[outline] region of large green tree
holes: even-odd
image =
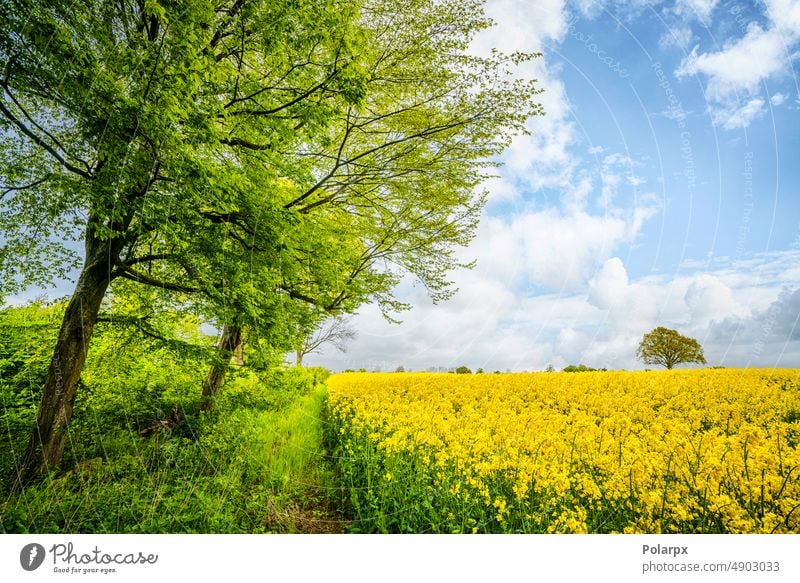
[[[52,281],[78,263],[69,240],[83,243],[83,259],[72,297],[68,303],[43,389],[36,426],[18,477],[22,483],[60,464],[79,378],[101,306],[109,289],[122,280],[157,289],[173,306],[190,306],[222,328],[217,375],[213,368],[202,391],[212,400],[224,376],[224,363],[246,330],[275,339],[310,307],[336,314],[351,311],[364,301],[376,301],[388,314],[403,307],[390,294],[404,271],[417,275],[437,301],[450,295],[446,272],[457,265],[453,247],[470,241],[484,199],[479,186],[514,132],[523,131],[526,118],[539,112],[533,82],[509,81],[509,68],[532,55],[476,57],[466,54],[474,34],[489,25],[477,2],[421,0],[228,0],[214,4],[199,0],[96,0],[91,2],[0,0],[0,207],[2,293]]]
[[[706,362],[701,345],[695,339],[684,336],[675,330],[662,327],[658,327],[644,335],[637,350],[637,358],[646,364],[659,365],[671,369],[676,365],[682,363],[694,363],[705,364]]]

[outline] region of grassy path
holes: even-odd
[[[260,419],[263,423],[265,439],[254,445],[257,450],[250,452],[262,460],[269,474],[274,496],[268,501],[267,527],[271,532],[292,533],[340,533],[346,531],[350,522],[335,509],[338,486],[322,445],[323,431],[321,415],[327,388],[324,384],[319,384],[314,391],[297,399],[292,405],[280,411],[263,415]]]

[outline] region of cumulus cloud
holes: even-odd
[[[625,303],[629,284],[627,272],[622,262],[617,256],[606,261],[590,282],[588,298],[589,303],[602,310],[615,308]]]
[[[524,0],[496,0],[486,5],[486,15],[502,25],[487,31],[479,41],[506,52],[517,50],[524,46],[530,49],[531,44],[541,44],[549,40],[560,41],[567,32],[567,24],[565,8],[566,0],[544,0],[534,3]]]
[[[765,0],[766,13],[773,25],[787,40],[787,44],[797,40],[800,35],[800,4],[795,0]]]
[[[521,186],[532,191],[548,188],[561,189],[568,187],[576,165],[571,149],[576,140],[575,124],[571,116],[569,103],[563,83],[546,72],[538,77],[546,91],[537,97],[547,114],[533,118],[526,124],[530,134],[516,136],[502,157],[505,173],[514,177]]]
[[[719,352],[723,352],[728,361],[743,366],[797,366],[800,359],[800,288],[787,288],[783,289],[775,300],[765,310],[757,310],[748,316],[727,318],[711,325],[708,332],[708,342]]]
[[[632,366],[635,349],[643,334],[652,328],[659,319],[659,308],[662,301],[663,288],[630,281],[622,260],[613,256],[602,265],[590,282],[587,303],[601,311],[604,317],[603,325],[596,330],[595,340],[585,353],[595,367],[615,368]]]
[[[542,210],[501,217],[488,217],[482,222],[476,243],[469,249],[477,257],[489,258],[487,270],[493,275],[509,280],[527,282],[548,290],[573,290],[585,284],[600,264],[610,257],[621,245],[629,244],[635,239],[644,223],[659,211],[654,198],[642,197],[638,206],[628,210],[615,209],[611,212],[596,215],[577,205],[565,209],[550,207]]]
[[[546,59],[540,59],[524,66],[520,73],[526,77],[539,79],[546,90],[540,97],[547,115],[533,118],[528,125],[530,135],[517,136],[503,155],[501,176],[489,183],[490,204],[516,205],[515,214],[493,215],[491,206],[479,229],[477,238],[464,257],[492,258],[485,267],[487,275],[502,278],[517,285],[532,285],[544,290],[573,290],[585,284],[596,268],[622,245],[631,243],[643,226],[660,208],[652,196],[639,197],[638,203],[623,210],[617,202],[621,185],[639,187],[644,180],[634,175],[635,162],[627,155],[606,152],[600,145],[590,148],[590,154],[604,154],[598,170],[592,173],[580,169],[574,150],[579,142],[564,84],[548,70]],[[476,39],[474,50],[480,53],[495,47],[505,52],[520,50],[530,51],[561,42],[567,33],[568,24],[565,3],[557,0],[535,3],[519,0],[502,0],[488,4],[486,13],[499,24]],[[541,193],[548,189],[558,192],[559,205],[539,208],[531,204],[532,193]],[[602,212],[598,214],[590,210],[595,202]],[[588,2],[581,9],[591,10]]]
[[[706,89],[707,97],[713,101],[725,101],[740,92],[750,94],[755,93],[763,81],[782,70],[788,65],[785,42],[781,34],[774,28],[765,29],[755,22],[748,26],[745,36],[724,46],[720,51],[708,53],[700,53],[697,46],[681,63],[676,73],[679,78],[701,74],[707,78]]]
[[[689,285],[684,297],[690,316],[690,325],[695,328],[707,326],[713,321],[728,317],[745,315],[747,311],[741,304],[734,299],[732,290],[716,276],[708,274],[701,274],[693,279]]]
[[[800,4],[789,0],[770,0],[764,3],[768,22],[767,26],[754,22],[749,23],[743,35],[739,38],[728,40],[719,51],[701,52],[696,45],[689,55],[683,59],[675,73],[678,78],[701,76],[705,81],[705,92],[708,103],[708,110],[714,123],[728,130],[747,127],[764,112],[765,100],[758,95],[763,82],[790,71],[794,57],[790,51],[800,40]]]

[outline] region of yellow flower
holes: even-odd
[[[795,532],[800,530],[800,480],[791,469],[800,466],[800,370],[707,369],[703,370],[483,375],[411,374],[340,374],[329,377],[329,415],[340,428],[335,437],[346,456],[338,456],[339,464],[363,481],[353,485],[370,495],[369,485],[378,476],[408,486],[403,496],[431,499],[468,532],[489,506],[502,529],[545,528],[551,532],[585,532],[590,524],[602,524],[605,530],[629,533],[677,531],[689,524],[702,531],[753,532]],[[603,512],[602,520],[589,519],[588,513]],[[394,475],[378,468],[391,467]]]

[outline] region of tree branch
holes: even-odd
[[[363,158],[381,150],[413,140],[428,138],[437,134],[466,125],[479,118],[482,115],[479,113],[469,118],[460,120],[456,120],[449,123],[430,127],[416,133],[392,140],[370,148],[343,161],[337,159],[332,169],[313,186],[304,193],[285,205],[284,208],[290,208],[299,204],[324,185],[325,182],[331,178],[339,167],[351,164]]]
[[[251,115],[258,116],[271,115],[277,113],[294,105],[307,98],[326,85],[338,74],[338,70],[334,69],[332,73],[321,82],[305,91],[290,101],[270,109],[256,110],[245,110],[233,111],[228,115]]]
[[[50,179],[53,175],[48,175],[45,177],[28,184],[19,186],[0,186],[1,191],[0,196],[0,201],[4,197],[11,192],[24,190],[30,188],[37,186],[45,182]]]
[[[52,146],[43,140],[38,136],[15,116],[5,105],[1,100],[0,102],[0,111],[10,122],[16,126],[35,143],[44,149],[66,169],[86,179],[93,179],[94,177],[91,173],[71,164]]]
[[[133,326],[137,330],[145,336],[168,345],[175,345],[195,351],[203,350],[202,347],[196,345],[177,338],[169,338],[161,334],[151,325],[148,322],[150,314],[142,317],[128,316],[116,316],[112,314],[102,314],[97,317],[96,321],[100,323],[105,323],[115,325]]]
[[[58,149],[68,155],[66,149],[56,137],[44,128],[32,117],[15,97],[10,90],[8,84],[4,81],[2,85],[6,93],[17,108],[34,127],[52,141]],[[91,170],[90,164],[76,156],[69,156],[72,158],[82,163],[88,172]]]
[[[225,25],[220,25],[209,43],[209,47],[213,50],[225,35]],[[235,17],[244,5],[245,0],[236,0],[230,9],[224,11],[230,19]]]
[[[271,144],[259,144],[240,138],[226,138],[219,141],[221,144],[225,145],[242,147],[247,149],[259,151],[269,150],[273,149]]]
[[[277,289],[288,294],[290,298],[300,300],[311,305],[321,308],[327,312],[331,313],[335,313],[338,306],[335,302],[324,304],[318,300],[284,285],[277,286]]]
[[[174,259],[178,257],[177,255],[169,253],[165,253],[163,254],[153,254],[135,258],[125,260],[120,263],[120,267],[127,268],[137,264],[170,259]]]
[[[201,292],[202,288],[178,284],[158,279],[132,269],[124,265],[120,265],[112,273],[112,279],[116,277],[121,277],[139,283],[171,291],[188,294]]]

